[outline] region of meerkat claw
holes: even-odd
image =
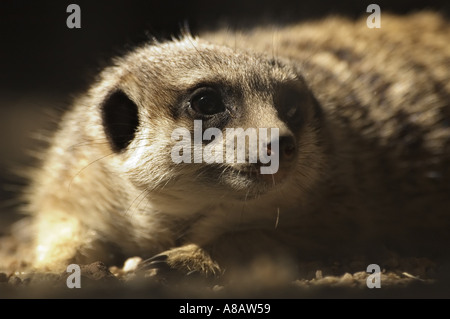
[[[166,255],[161,255],[159,254],[145,260],[141,261],[141,262],[137,268],[137,271],[142,271],[150,269],[158,269],[165,268],[169,269],[170,267],[167,263],[168,256]]]

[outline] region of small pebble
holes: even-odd
[[[349,273],[345,273],[341,278],[342,281],[353,281],[353,276]]]
[[[142,260],[142,258],[138,257],[134,257],[127,259],[124,264],[123,270],[124,272],[135,271],[137,267]]]

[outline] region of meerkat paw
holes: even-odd
[[[162,277],[167,277],[175,275],[194,276],[198,275],[205,278],[217,277],[221,275],[222,271],[218,264],[214,261],[206,251],[200,247],[194,244],[190,244],[184,246],[168,250],[150,258],[142,262],[138,270],[142,271],[151,270],[156,270],[156,275]]]

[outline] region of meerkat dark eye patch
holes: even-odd
[[[274,103],[278,111],[279,117],[285,122],[289,125],[297,127],[301,126],[305,119],[306,111],[309,108],[308,103],[310,103],[310,98],[307,93],[299,88],[290,85],[279,88],[276,93],[274,97]]]
[[[120,152],[126,149],[134,137],[139,124],[138,109],[137,105],[122,91],[118,90],[108,96],[102,105],[102,120],[104,129],[113,151]]]

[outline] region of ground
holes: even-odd
[[[428,260],[415,258],[405,259],[395,257],[382,268],[378,278],[367,271],[366,261],[358,260],[335,262],[330,265],[320,262],[311,262],[300,264],[298,278],[293,280],[285,280],[275,285],[268,276],[250,280],[250,276],[242,278],[238,281],[225,283],[192,277],[184,277],[150,271],[145,272],[135,271],[141,258],[137,257],[130,258],[120,267],[108,267],[100,261],[87,265],[80,265],[80,276],[77,282],[75,270],[58,273],[13,270],[19,268],[26,269],[27,265],[16,260],[14,255],[16,242],[10,237],[3,237],[0,241],[1,261],[9,261],[9,269],[0,270],[0,298],[169,298],[206,298],[210,299],[223,298],[397,298],[449,298],[450,294],[447,288],[444,269]],[[371,281],[375,287],[369,288],[367,283],[370,275]],[[381,288],[375,288],[378,282]],[[80,283],[80,288],[73,287]]]

